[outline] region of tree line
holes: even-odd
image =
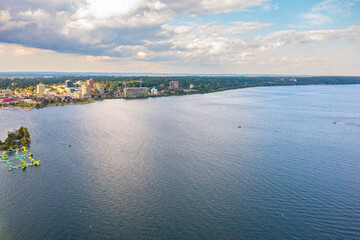
[[[360,84],[360,77],[327,76],[311,77],[286,77],[278,76],[274,77],[260,76],[92,76],[82,76],[74,77],[60,76],[62,77],[50,78],[4,79],[0,79],[0,89],[9,89],[14,91],[24,89],[32,91],[35,91],[37,84],[41,83],[50,85],[57,84],[62,84],[69,79],[75,82],[78,81],[85,81],[91,77],[95,82],[102,83],[106,89],[110,94],[118,90],[122,91],[124,87],[139,87],[141,79],[144,87],[155,87],[159,89],[169,86],[169,81],[178,81],[181,88],[189,88],[190,84],[193,84],[197,90],[201,93],[231,89],[248,87],[267,86],[300,85],[310,85],[329,84],[333,85],[342,84]]]

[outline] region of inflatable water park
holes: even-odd
[[[33,156],[32,152],[29,152],[27,147],[24,146],[19,149],[15,149],[11,147],[6,151],[2,152],[0,156],[0,163],[6,163],[8,166],[8,171],[12,171],[12,170],[20,168],[24,170],[28,167],[39,166],[40,166],[40,161],[36,161],[33,157]]]

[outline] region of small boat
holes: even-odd
[[[71,144],[68,144],[68,147],[71,147]]]
[[[332,124],[336,124],[338,122],[333,121]]]
[[[241,128],[240,124],[238,127],[239,128]]]

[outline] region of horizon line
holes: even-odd
[[[75,74],[79,75],[83,74],[85,76],[93,76],[90,74],[101,75],[110,75],[115,76],[113,75],[132,76],[189,76],[267,76],[282,77],[280,76],[287,77],[360,77],[360,75],[346,75],[328,74],[330,75],[322,74],[283,74],[279,73],[267,74],[245,73],[240,74],[216,73],[152,73],[146,72],[142,73],[136,72],[101,72],[79,71],[21,71],[0,71],[0,75],[6,77],[8,76],[4,74],[23,74],[21,75],[30,74],[37,74],[41,75],[50,74],[60,75],[69,74]]]

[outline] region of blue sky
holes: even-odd
[[[217,22],[225,24],[230,22],[239,21],[252,22],[250,21],[268,22],[273,23],[273,26],[263,30],[259,33],[264,34],[274,31],[278,31],[291,29],[304,30],[313,29],[311,30],[331,29],[338,28],[338,29],[347,27],[351,25],[360,25],[360,1],[354,1],[345,8],[340,10],[339,13],[327,13],[332,19],[332,21],[317,25],[311,24],[306,22],[306,20],[301,16],[311,12],[313,7],[320,3],[327,1],[307,0],[300,0],[282,1],[278,0],[276,1],[270,1],[266,2],[260,6],[250,8],[246,11],[225,13],[223,14],[213,14],[197,17],[191,17],[184,15],[176,19],[172,24],[177,25],[188,22],[196,22],[200,24],[205,24],[209,22]],[[339,4],[340,1],[328,1],[333,4]],[[352,1],[342,1],[350,3]],[[256,32],[252,35],[260,34]]]
[[[360,0],[233,0],[135,0],[131,1],[125,0],[15,0],[0,2],[0,71],[72,71],[173,73],[262,74],[353,75],[360,75]]]

